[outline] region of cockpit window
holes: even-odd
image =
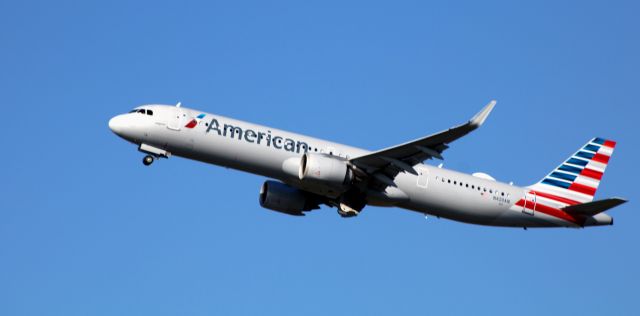
[[[152,110],[142,109],[134,109],[129,112],[130,113],[139,113],[148,115],[152,116],[153,115],[153,111]]]

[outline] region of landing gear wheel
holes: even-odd
[[[150,155],[148,155],[143,158],[143,163],[146,167],[147,166],[151,165],[154,161],[154,157]]]
[[[363,193],[356,190],[352,190],[347,192],[341,197],[337,206],[338,208],[338,214],[344,218],[354,217],[359,215],[359,214],[363,209],[366,205],[366,197]]]
[[[354,217],[358,215],[359,213],[359,211],[343,203],[340,203],[338,207],[338,213],[341,217],[345,218]]]

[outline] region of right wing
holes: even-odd
[[[485,107],[466,123],[432,135],[418,139],[402,144],[350,159],[349,162],[370,175],[375,175],[375,178],[388,185],[393,185],[391,179],[400,171],[406,171],[413,174],[417,174],[413,166],[427,159],[434,158],[443,159],[441,153],[448,148],[448,144],[476,129],[482,125],[496,104],[496,100],[489,102]],[[381,174],[382,171],[386,176]]]

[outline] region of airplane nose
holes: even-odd
[[[121,114],[110,119],[108,124],[110,129],[116,134],[120,135],[122,133],[125,126],[124,118],[123,118]]]

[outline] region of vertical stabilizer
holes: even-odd
[[[593,201],[594,196],[613,152],[616,142],[600,138],[593,138],[573,155],[550,173],[539,182],[528,187],[539,195],[569,205],[585,203]]]

